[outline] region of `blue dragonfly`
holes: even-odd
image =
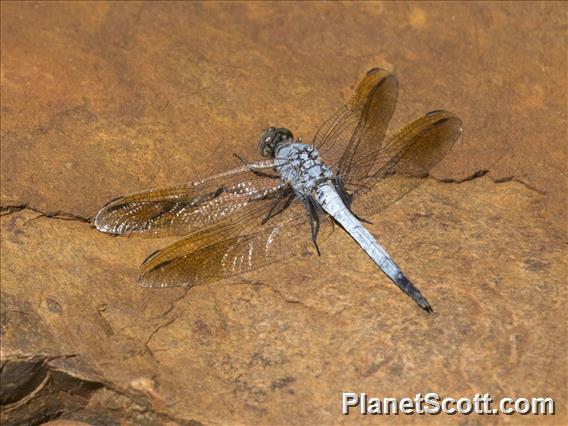
[[[243,164],[238,167],[197,181],[166,188],[143,191],[114,199],[99,211],[94,222],[99,231],[115,235],[184,236],[179,240],[148,256],[140,268],[138,279],[140,286],[154,288],[180,286],[187,287],[212,282],[259,268],[303,252],[311,246],[320,254],[318,242],[327,238],[337,225],[345,230],[385,274],[423,309],[432,313],[431,304],[406,276],[379,242],[364,226],[365,218],[373,216],[424,182],[430,171],[449,151],[462,133],[462,122],[456,115],[444,110],[430,111],[392,134],[387,135],[388,124],[394,112],[398,95],[398,82],[395,76],[384,69],[376,68],[370,70],[356,88],[350,100],[320,127],[310,144],[302,143],[288,128],[269,127],[261,136],[257,149],[263,159],[251,162],[237,156]]]

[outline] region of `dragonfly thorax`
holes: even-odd
[[[279,165],[276,168],[284,180],[290,183],[297,194],[309,194],[318,184],[331,178],[333,174],[330,168],[325,165],[314,146],[300,143],[291,143],[289,144],[281,144],[276,147],[275,153],[275,157]]]

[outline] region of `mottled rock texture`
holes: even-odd
[[[566,275],[567,7],[565,3],[270,3],[2,3],[1,247],[2,417],[4,424],[34,424],[56,419],[61,424],[337,424],[341,423],[518,424],[566,424]],[[323,257],[308,255],[215,284],[189,289],[143,290],[134,283],[138,266],[147,254],[169,241],[111,237],[98,233],[88,222],[98,208],[114,196],[141,189],[188,181],[237,164],[232,152],[254,159],[258,135],[270,124],[288,126],[307,141],[323,119],[345,100],[358,80],[374,65],[393,70],[402,85],[394,128],[426,110],[447,108],[464,119],[464,136],[426,184],[372,220],[370,228],[431,301],[436,313],[427,316],[384,277],[347,236],[338,231],[322,245]],[[397,397],[432,391],[454,398],[489,392],[494,398],[548,396],[556,399],[556,416],[458,416],[375,418],[339,414],[342,390]]]

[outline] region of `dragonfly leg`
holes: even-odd
[[[357,219],[361,222],[372,225],[374,223],[370,221],[363,218],[362,218],[356,214],[350,209],[350,211],[356,219]]]
[[[344,183],[342,177],[334,176],[332,179],[335,185],[336,190],[343,202],[349,210],[358,220],[367,224],[372,224],[372,222],[360,217],[355,213],[351,209],[351,203],[352,205],[353,196],[347,193],[345,189]]]
[[[319,225],[320,225],[319,221],[319,217],[316,215],[317,216],[313,216],[311,221],[310,222],[312,234],[312,241],[315,247],[318,256],[321,256],[321,252],[318,245],[317,240],[317,234],[319,230]]]
[[[261,225],[263,225],[271,219],[284,211],[288,208],[296,196],[292,191],[286,198],[277,198],[272,205],[269,211],[265,217],[261,222]]]
[[[313,197],[308,195],[302,198],[305,207],[308,214],[308,219],[310,224],[311,230],[312,241],[315,247],[318,256],[322,256],[317,242],[317,235],[319,231],[320,223],[320,215],[318,209],[317,203]]]
[[[343,178],[338,176],[333,176],[332,180],[337,191],[344,204],[348,207],[350,207],[352,200],[353,197],[346,192],[344,183]]]
[[[256,175],[270,178],[275,179],[281,178],[279,176],[272,174],[259,171],[265,169],[269,169],[273,168],[276,164],[271,163],[267,165],[266,164],[258,165],[252,162],[250,162],[236,153],[232,154],[243,163],[250,171]]]

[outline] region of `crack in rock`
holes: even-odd
[[[438,178],[432,177],[434,180],[443,183],[447,183],[460,184],[462,183],[471,181],[482,177],[488,174],[490,170],[486,169],[482,169],[476,171],[472,174],[461,179],[443,178]]]
[[[144,344],[145,347],[152,357],[155,358],[154,351],[149,347],[150,342],[157,332],[175,322],[179,317],[180,316],[176,315],[171,318],[165,322],[157,326],[149,335]]]
[[[530,190],[538,193],[542,195],[546,195],[547,194],[546,190],[539,188],[536,187],[520,179],[515,176],[507,176],[509,177],[497,178],[491,178],[495,184],[507,183],[510,182],[516,182],[521,184]]]
[[[472,174],[463,178],[459,179],[447,178],[437,178],[432,176],[428,176],[437,182],[444,183],[459,184],[477,179],[486,176],[491,179],[494,184],[499,184],[513,182],[520,183],[528,189],[532,191],[536,192],[542,195],[546,195],[546,191],[542,189],[536,187],[513,175],[505,177],[497,178],[489,177],[490,169],[481,169],[476,171]]]
[[[29,210],[38,214],[37,218],[43,217],[51,219],[70,221],[76,221],[84,223],[92,224],[93,217],[85,216],[69,212],[61,211],[45,211],[31,206],[27,203],[20,203],[16,204],[0,204],[0,216],[8,215],[25,210]],[[546,195],[546,191],[540,188],[534,186],[513,175],[499,178],[489,177],[490,169],[481,169],[476,171],[472,174],[460,179],[450,178],[439,178],[429,175],[427,177],[437,182],[453,184],[460,184],[478,179],[485,176],[492,180],[493,183],[498,184],[514,182],[521,184],[530,190],[538,193],[542,195]]]
[[[71,221],[77,221],[90,224],[92,221],[91,217],[84,216],[68,212],[58,211],[43,211],[37,208],[29,206],[27,203],[22,203],[20,204],[4,204],[0,205],[0,216],[9,215],[24,210],[28,210],[40,214],[36,218],[43,217],[53,219]]]

